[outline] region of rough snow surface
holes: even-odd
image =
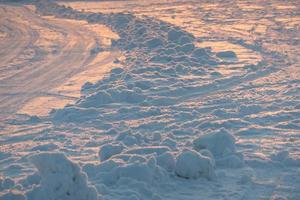
[[[0,199],[45,200],[94,200],[98,199],[117,200],[203,199],[212,200],[300,199],[299,119],[300,113],[299,29],[298,4],[292,1],[273,1],[201,1],[197,2],[181,1],[62,2],[38,1],[31,5],[4,3],[0,5],[2,17],[0,21],[0,44],[11,44],[6,48],[0,49],[1,61],[0,79],[1,117],[5,116],[0,124]],[[25,104],[35,96],[51,96],[68,100],[69,104],[59,109],[54,109],[46,116],[15,115],[16,108]],[[47,98],[33,101],[42,107],[54,102]],[[75,84],[84,82],[79,95],[73,95]],[[99,66],[105,68],[107,73],[98,75]],[[67,77],[72,77],[67,83],[61,84]],[[114,69],[106,66],[113,62]],[[54,85],[57,91],[49,91]]]

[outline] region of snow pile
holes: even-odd
[[[241,154],[240,154],[236,151],[235,138],[229,133],[224,129],[209,134],[203,135],[193,141],[194,148],[198,151],[204,150],[205,149],[212,153],[212,154],[216,161],[217,166],[227,167],[234,168],[242,167],[244,164],[243,158]]]
[[[153,158],[143,161],[144,160],[140,158],[142,157],[131,157],[131,158],[130,162],[118,167],[113,170],[113,174],[117,174],[116,175],[118,179],[125,178],[133,179],[139,181],[150,183],[151,183],[156,179],[160,179],[163,174],[163,172],[156,164],[156,160]],[[140,159],[142,160],[137,160]]]
[[[197,179],[195,178],[203,177],[208,179],[212,179],[215,176],[213,167],[213,163],[211,159],[211,158],[204,156],[201,154],[193,150],[184,150],[176,159],[176,167],[175,171],[178,176],[181,177],[189,179],[190,178]]]
[[[88,185],[87,176],[81,171],[80,167],[65,157],[65,155],[60,153],[40,153],[42,154],[37,154],[30,157],[31,162],[33,163],[38,170],[41,177],[41,182],[39,186],[33,189],[27,193],[27,198],[30,200],[56,200],[60,199],[67,200],[98,200],[98,195],[96,189],[93,187]]]
[[[144,147],[132,148],[129,150],[124,150],[124,146],[118,145],[105,144],[100,148],[99,155],[102,162],[96,166],[85,166],[85,170],[87,169],[89,175],[93,175],[95,173],[101,177],[105,184],[117,183],[121,179],[125,178],[150,183],[152,182],[162,174],[166,174],[166,170],[170,170],[174,169],[174,157],[168,152],[170,148],[164,147],[156,146],[148,146]],[[122,152],[118,150],[122,150]]]
[[[137,199],[153,199],[156,195],[155,190],[157,185],[168,181],[169,175],[175,169],[175,159],[169,152],[161,153],[163,148],[147,147],[141,148],[124,151],[109,158],[96,165],[94,164],[88,164],[83,167],[83,169],[91,179],[96,178],[100,192],[106,195],[112,195],[113,191],[109,192],[112,194],[107,194],[108,187],[111,188],[115,188],[116,192],[124,191],[123,196],[121,193],[121,199],[126,199],[129,191],[131,191]],[[106,143],[105,147],[111,148],[113,153],[114,149]],[[103,148],[102,146],[100,152],[101,152]]]

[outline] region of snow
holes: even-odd
[[[170,30],[168,33],[168,40],[171,42],[178,42],[181,37],[183,37],[184,33],[176,30]]]
[[[218,166],[232,168],[236,168],[243,167],[244,165],[243,157],[242,156],[234,155],[228,155],[224,157],[216,160],[216,163]]]
[[[59,146],[55,144],[51,143],[47,143],[49,144],[44,144],[36,146],[31,149],[33,151],[52,151],[59,148]]]
[[[84,199],[89,200],[98,200],[98,194],[95,188],[89,185],[88,183],[86,174],[82,172],[80,167],[65,157],[65,155],[61,153],[42,153],[34,155],[29,158],[38,170],[41,177],[41,182],[39,186],[33,189],[27,193],[27,198],[32,200],[45,199],[65,199],[80,200]]]
[[[214,178],[215,174],[214,175],[213,163],[211,159],[211,158],[204,156],[201,154],[195,151],[191,150],[184,150],[176,159],[176,166],[175,171],[176,173],[179,177],[197,179],[195,178],[203,177],[209,179],[210,179]]]
[[[237,58],[237,55],[232,51],[222,51],[224,52],[219,52],[215,55],[220,58],[226,58],[224,59],[228,58],[232,58],[231,59]]]
[[[299,158],[299,83],[297,30],[296,7],[289,1],[284,2],[292,7],[282,9],[280,2],[272,1],[267,4],[261,2],[237,1],[233,7],[230,1],[206,2],[202,3],[163,1],[158,4],[152,1],[80,2],[63,2],[37,1],[35,14],[30,6],[0,5],[1,13],[5,26],[0,23],[0,40],[15,50],[2,52],[0,79],[5,83],[0,92],[1,106],[0,118],[5,114],[10,117],[0,122],[1,133],[0,172],[0,199],[50,200],[59,199],[108,199],[112,200],[127,199],[143,200],[164,199],[215,199],[219,200],[228,199],[300,199]],[[16,114],[16,109],[23,106],[26,101],[42,95],[68,99],[67,104],[52,110],[49,115],[35,116]],[[86,81],[80,89],[76,88],[80,95],[74,95],[73,86]],[[12,80],[1,78],[12,70]],[[41,107],[47,106],[50,101],[41,101]],[[101,76],[95,71],[105,69]],[[104,26],[110,31],[103,35]],[[1,38],[10,35],[7,41]],[[86,76],[73,76],[78,73]],[[94,27],[94,33],[88,27]],[[70,5],[73,9],[63,5]]]
[[[145,147],[133,148],[125,152],[125,154],[139,154],[143,155],[148,154],[152,154],[154,153],[159,155],[164,153],[170,150],[168,147],[162,146],[148,146],[150,147]]]
[[[199,150],[203,149],[207,149],[217,158],[223,157],[227,155],[236,153],[235,138],[224,129],[220,129],[222,130],[201,136],[195,140],[193,142],[195,149]]]
[[[25,178],[20,180],[19,183],[20,184],[21,184],[23,188],[28,188],[32,187],[36,185],[39,185],[41,178],[39,174],[35,172],[36,173],[30,174],[26,177]]]
[[[0,199],[3,200],[26,200],[24,196],[22,194],[12,193],[5,193],[7,194],[0,195]]]
[[[299,167],[300,165],[300,159],[295,159],[290,156],[288,151],[286,149],[285,151],[281,151],[275,154],[271,155],[271,159],[275,162],[279,164],[282,164],[288,166],[292,166]]]
[[[159,38],[156,38],[152,39],[148,41],[147,42],[146,44],[149,49],[153,49],[163,46],[163,44],[162,40],[158,39]]]
[[[220,167],[231,168],[236,168],[243,167],[244,165],[243,155],[237,152],[236,149],[235,140],[234,136],[229,133],[224,129],[220,129],[219,131],[210,133],[205,135],[203,135],[193,141],[194,148],[199,151],[203,153],[205,155],[216,160],[216,165]]]
[[[12,188],[15,184],[14,180],[13,180],[9,178],[4,178],[6,179],[1,180],[3,179],[0,179],[0,191]]]
[[[102,146],[101,147],[99,151],[99,156],[101,161],[104,161],[108,159],[114,155],[119,154],[123,151],[124,147],[123,145],[116,145],[110,144],[106,144]]]
[[[163,168],[168,171],[173,172],[175,170],[176,162],[174,157],[172,153],[168,152],[166,152],[160,155],[156,158],[157,160],[157,165],[161,166]]]
[[[89,99],[84,102],[83,102],[80,104],[84,107],[99,107],[113,102],[112,96],[108,93],[104,91],[96,94],[92,94],[86,98],[88,98]]]

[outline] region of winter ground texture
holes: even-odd
[[[11,17],[0,17],[0,44],[9,46],[0,50],[1,60],[0,167],[0,200],[69,200],[123,199],[134,200],[182,199],[187,200],[203,199],[254,200],[258,199],[275,200],[300,200],[300,131],[300,80],[299,42],[300,8],[297,1],[260,1],[191,1],[69,2],[58,2],[42,1],[13,4],[9,2],[0,3],[1,11]],[[53,106],[49,114],[41,114],[35,103],[29,104],[35,98],[46,97],[57,98],[53,104],[66,103],[59,107]],[[74,86],[79,82],[83,84],[78,95],[74,94]],[[49,101],[42,101],[41,107],[47,107]],[[21,18],[23,22],[16,26],[13,20],[19,23]]]

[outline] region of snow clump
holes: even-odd
[[[214,178],[215,175],[213,167],[213,163],[211,159],[211,158],[204,156],[201,154],[193,150],[185,150],[181,153],[180,153],[176,160],[176,167],[175,171],[178,176],[181,177],[189,179],[191,178],[195,179],[200,177],[204,177],[205,178],[210,179]]]
[[[76,164],[69,160],[64,154],[60,153],[41,153],[31,156],[29,159],[35,166],[38,170],[41,177],[41,181],[40,185],[27,193],[27,199],[32,200],[57,200],[61,199],[66,200],[98,200],[98,194],[95,188],[89,185],[88,183],[86,174],[82,172],[80,167]]]
[[[216,161],[216,165],[219,166],[223,167],[236,168],[241,167],[245,164],[244,163],[242,155],[238,153],[236,149],[235,140],[234,136],[229,133],[224,129],[209,134],[203,135],[193,141],[194,148],[198,151],[208,150],[213,156]],[[210,153],[206,154],[207,155]],[[212,156],[207,156],[210,157]]]

